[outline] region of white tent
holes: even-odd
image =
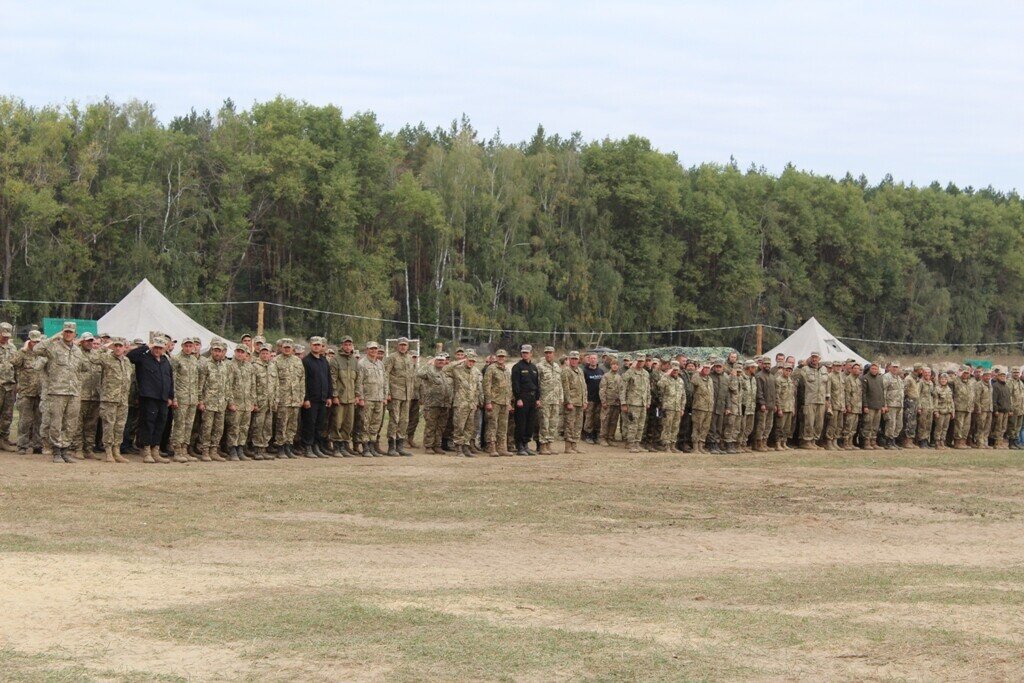
[[[868,362],[835,337],[818,322],[816,318],[812,317],[780,344],[766,353],[773,361],[776,354],[781,353],[787,356],[794,356],[798,361],[805,359],[814,351],[819,351],[822,361],[845,361],[851,358],[856,359],[862,366]]]
[[[145,278],[132,291],[98,321],[98,330],[116,336],[122,336],[128,339],[139,338],[148,341],[151,331],[162,331],[179,340],[187,336],[194,336],[200,338],[203,348],[207,349],[213,340],[221,340],[227,342],[228,349],[232,351],[235,345],[199,324],[171,302]]]

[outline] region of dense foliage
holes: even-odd
[[[467,120],[433,131],[422,125],[386,133],[370,112],[344,116],[340,109],[279,98],[242,111],[229,101],[217,113],[192,114],[161,124],[150,105],[136,102],[33,108],[14,98],[0,98],[0,293],[4,299],[116,301],[145,275],[174,301],[263,301],[418,322],[402,325],[311,314],[280,307],[268,308],[268,329],[336,337],[344,330],[360,339],[407,332],[423,338],[484,342],[531,340],[630,347],[658,344],[725,344],[751,350],[751,330],[599,339],[585,331],[678,329],[760,322],[792,328],[811,315],[840,335],[922,342],[964,343],[1024,338],[1024,206],[1018,194],[956,188],[822,177],[787,166],[778,177],[763,170],[706,164],[687,168],[640,137],[592,142],[538,133],[523,144],[481,139]],[[189,308],[196,318],[228,333],[255,327],[255,306]],[[99,317],[104,307],[7,304],[5,314],[24,324],[45,314]],[[546,335],[502,335],[468,328],[544,330]]]

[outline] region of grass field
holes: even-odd
[[[0,674],[5,681],[139,681],[441,680],[944,679],[1020,680],[1024,675],[1024,457],[1014,452],[778,453],[719,457],[643,454],[591,447],[587,455],[473,460],[441,456],[174,465],[54,465],[37,456],[0,455]]]

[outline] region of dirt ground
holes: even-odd
[[[731,456],[640,454],[590,446],[583,455],[472,459],[436,456],[164,465],[51,464],[38,456],[0,455],[0,665],[5,680],[443,680],[936,679],[1019,680],[1024,674],[1024,492],[1024,456],[1013,451],[754,454]]]

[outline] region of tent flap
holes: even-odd
[[[780,344],[767,352],[768,356],[773,357],[779,353],[794,357],[798,360],[805,360],[812,352],[816,351],[820,353],[823,361],[845,361],[852,358],[858,361],[861,365],[865,365],[868,361],[855,352],[833,335],[818,322],[816,318],[812,317]]]

